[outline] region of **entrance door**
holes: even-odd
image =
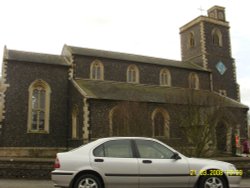
[[[221,122],[217,124],[216,131],[216,137],[217,145],[217,149],[222,152],[226,152],[227,150],[227,145],[226,147],[227,139],[227,126],[223,123]]]

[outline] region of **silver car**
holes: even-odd
[[[192,158],[186,157],[165,144],[155,139],[150,138],[132,137],[112,137],[97,140],[68,152],[58,153],[54,165],[55,169],[51,174],[55,186],[60,187],[85,188],[142,188],[179,187],[218,188],[238,187],[241,179],[242,171],[236,169],[234,165],[224,162],[212,160]]]

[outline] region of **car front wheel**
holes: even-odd
[[[91,174],[85,174],[87,175],[82,175],[79,177],[77,179],[74,185],[74,188],[102,188],[102,185],[99,179],[95,176]]]
[[[199,188],[227,188],[227,186],[225,180],[222,176],[206,176],[202,177],[202,178],[199,184]]]

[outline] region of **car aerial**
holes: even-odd
[[[55,170],[51,172],[52,180],[56,187],[89,188],[143,188],[178,187],[217,188],[228,188],[239,187],[242,171],[236,169],[234,165],[225,162],[213,160],[193,158],[189,158],[178,152],[171,147],[155,139],[138,137],[111,137],[96,140],[73,150],[66,152],[58,153],[54,165]]]

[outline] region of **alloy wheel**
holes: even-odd
[[[79,182],[78,187],[79,188],[98,188],[98,184],[97,183],[94,179],[86,177],[86,178],[83,179]]]
[[[223,183],[221,179],[217,177],[212,177],[208,178],[205,182],[205,186],[203,187],[208,188],[223,188]]]

